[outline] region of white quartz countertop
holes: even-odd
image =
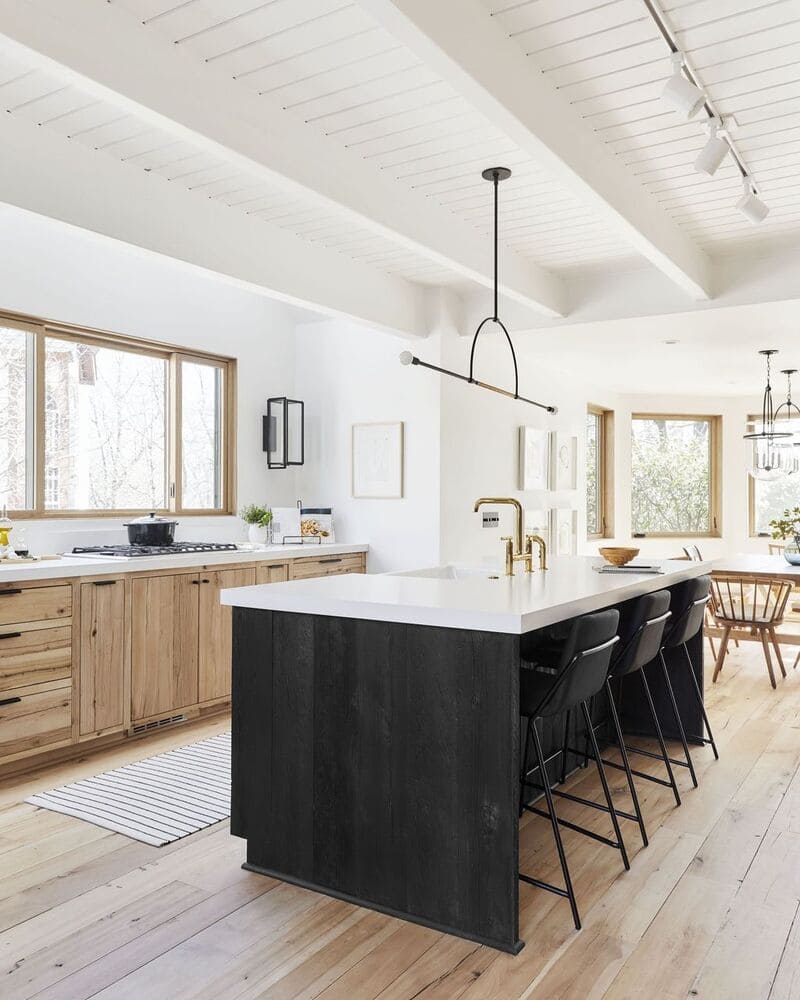
[[[9,560],[0,562],[0,584],[81,576],[90,576],[220,565],[234,565],[238,563],[273,562],[297,558],[319,557],[368,551],[369,545],[361,543],[334,543],[319,545],[277,545],[255,550],[233,550],[162,556],[151,556],[127,559],[115,557],[83,557],[67,555],[60,558],[31,562]]]
[[[673,585],[680,581],[710,572],[710,562],[659,561],[663,574],[598,574],[599,558],[573,557],[557,559],[549,570],[526,575],[519,569],[514,577],[489,578],[490,571],[474,571],[452,578],[413,574],[347,575],[222,590],[221,603],[238,607],[517,634],[521,634]]]

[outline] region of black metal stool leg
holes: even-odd
[[[606,685],[611,715],[617,742],[621,755],[635,814],[637,819],[644,847],[648,846],[649,842],[632,774],[623,736],[610,679],[606,679]]]
[[[630,865],[625,846],[604,768],[587,704],[584,700],[581,705],[595,761],[619,848],[625,869],[630,871]]]
[[[519,810],[519,817],[523,815],[525,800],[525,780],[528,774],[528,762],[529,752],[530,732],[532,721],[529,717],[526,721],[526,731],[520,777]]]
[[[711,745],[716,760],[719,760],[719,755],[704,703],[703,695],[696,677],[691,658],[686,643],[682,644],[690,675],[699,704],[708,736],[707,742]]]
[[[555,842],[561,865],[567,893],[571,908],[576,931],[581,929],[581,923],[559,827],[542,748],[535,722],[531,719],[531,730],[544,790]]]
[[[561,756],[560,784],[566,783],[567,769],[567,755],[569,743],[569,727],[573,710],[568,709],[565,714],[563,737]]]
[[[681,800],[679,791],[674,776],[667,752],[666,746],[649,687],[643,668],[638,671],[649,708],[654,729],[660,746],[661,754],[669,779],[669,783],[672,788],[677,805],[681,805]]]
[[[669,674],[665,658],[662,649],[659,654],[663,674],[674,716],[677,724],[679,735],[683,748],[687,766],[689,770],[694,788],[698,787],[697,779],[682,721]]]

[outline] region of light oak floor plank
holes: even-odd
[[[800,672],[792,672],[771,691],[758,647],[745,643],[731,652],[719,682],[707,689],[707,702],[722,758],[716,763],[709,748],[692,749],[701,787],[694,791],[683,768],[678,775],[685,804],[677,809],[668,789],[639,781],[638,785],[652,843],[643,850],[635,824],[622,825],[633,868],[625,874],[617,852],[568,830],[563,834],[585,927],[575,933],[566,901],[523,884],[520,889],[521,954],[511,956],[241,870],[245,847],[221,823],[160,850],[23,803],[27,795],[224,731],[226,719],[199,722],[3,783],[0,795],[0,995],[11,1000],[254,1000],[260,998],[318,1000],[515,1000],[620,1000],[646,997],[658,1000],[800,1000]],[[520,822],[521,868],[556,883],[561,877],[548,823],[528,814]],[[608,834],[604,814],[561,800],[562,815]],[[574,793],[598,799],[601,791],[593,767],[569,779]],[[629,809],[624,775],[609,774],[614,800]],[[639,765],[658,774],[657,763],[642,758]]]

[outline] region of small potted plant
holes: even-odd
[[[772,538],[777,541],[785,541],[784,554],[787,561],[793,564],[800,564],[800,506],[793,508],[787,508],[780,518],[773,519],[769,523]],[[793,542],[788,542],[789,538],[793,538]]]
[[[270,539],[270,526],[272,519],[272,512],[269,508],[256,504],[249,504],[240,511],[240,516],[248,526],[248,541],[254,544],[267,544]]]

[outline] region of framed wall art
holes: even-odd
[[[353,498],[394,499],[403,497],[404,423],[376,423],[354,424],[352,428],[351,472],[352,478],[352,494]]]

